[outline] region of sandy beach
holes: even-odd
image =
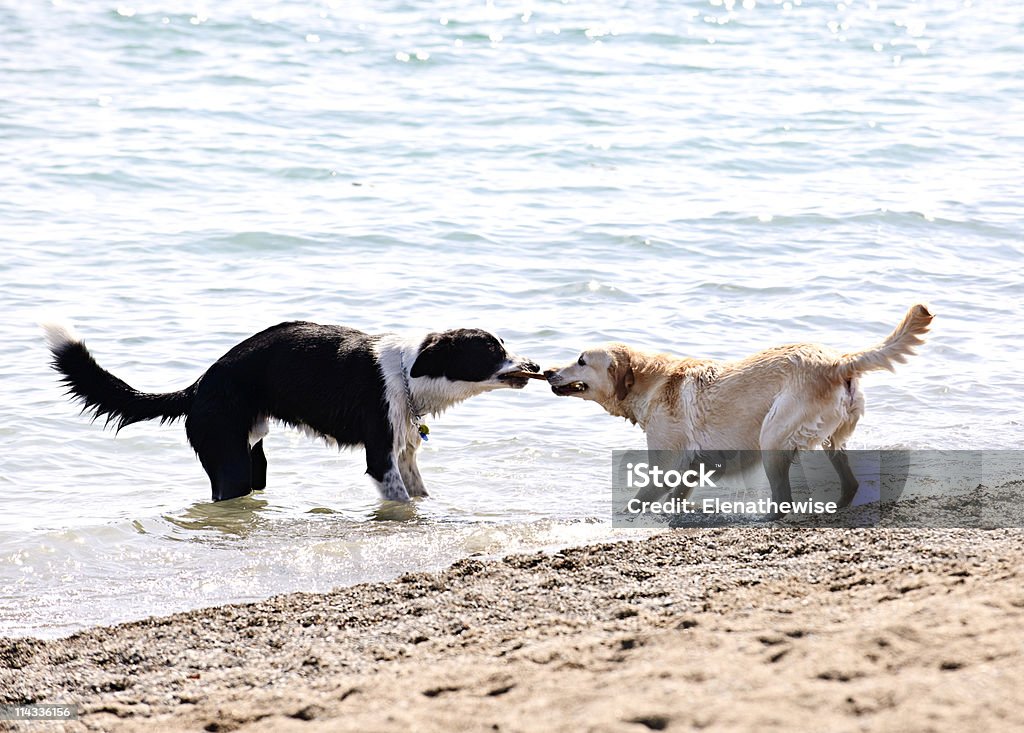
[[[60,640],[0,640],[0,698],[4,703],[75,702],[82,711],[72,730],[417,731],[872,730],[1004,730],[1024,727],[1024,713],[1014,701],[1024,683],[1024,588],[1021,581],[1024,532],[1018,529],[798,529],[772,528],[679,529],[643,539],[490,560],[465,559],[443,572],[405,575],[391,582],[354,586],[323,595],[296,594],[91,630]]]

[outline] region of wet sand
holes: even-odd
[[[0,640],[0,701],[76,702],[83,712],[71,730],[418,731],[874,730],[923,731],[1024,729],[1019,693],[1024,687],[1024,529],[799,529],[760,527],[673,530],[649,538],[492,560],[465,559],[442,573],[413,574],[324,594],[291,594],[256,603],[213,608],[87,631],[62,640]],[[55,729],[34,724],[20,724],[24,730]]]

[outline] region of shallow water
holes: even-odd
[[[1019,193],[1024,89],[1019,67],[1024,10],[1012,2],[880,2],[540,3],[373,3],[221,3],[184,12],[170,3],[82,1],[0,7],[0,307],[0,494],[0,634],[55,636],[91,625],[295,590],[317,590],[439,566],[471,553],[496,554],[609,537],[610,450],[642,446],[639,430],[585,402],[555,399],[542,385],[481,396],[436,420],[421,465],[432,496],[401,517],[382,512],[357,452],[337,452],[291,431],[275,428],[267,440],[271,487],[255,497],[211,506],[205,476],[177,426],[140,425],[105,433],[62,398],[35,322],[53,315],[73,320],[101,364],[139,389],[183,388],[239,339],[280,320],[303,318],[379,331],[480,325],[544,365],[570,361],[587,344],[612,339],[683,354],[730,358],[782,341],[814,340],[854,350],[887,335],[911,303],[926,299],[938,314],[929,344],[897,373],[867,378],[868,411],[853,442],[857,447],[1020,448],[1024,442],[1024,387],[1020,378],[1024,229]]]

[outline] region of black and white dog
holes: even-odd
[[[422,437],[421,416],[438,413],[470,397],[497,388],[523,388],[529,379],[519,375],[540,371],[535,362],[509,354],[499,339],[483,330],[461,329],[429,334],[415,342],[391,334],[369,335],[351,328],[305,322],[286,322],[262,331],[238,344],[213,364],[193,385],[179,391],[159,394],[139,392],[99,366],[85,346],[69,327],[43,324],[56,370],[61,373],[70,395],[84,403],[83,410],[120,427],[154,418],[166,422],[184,417],[187,437],[210,478],[213,501],[226,500],[265,488],[267,464],[262,444],[272,418],[342,446],[364,445],[368,474],[377,482],[383,499],[402,501],[427,494],[415,459]]]

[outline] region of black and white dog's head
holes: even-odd
[[[457,329],[431,333],[414,341],[394,334],[381,337],[377,347],[380,367],[385,380],[393,430],[399,430],[415,415],[438,414],[475,395],[502,388],[522,389],[529,380],[521,374],[525,372],[539,373],[539,366],[531,360],[509,353],[500,339],[488,332],[477,329]]]
[[[523,372],[539,372],[539,365],[525,358],[509,353],[501,340],[489,332],[477,329],[456,329],[427,335],[418,345],[409,361],[408,383],[417,409],[427,413],[437,414],[470,397],[492,390],[504,388],[522,389],[529,380],[519,375]]]
[[[409,375],[414,380],[425,378],[447,382],[452,392],[453,396],[464,391],[467,397],[480,392],[502,388],[523,388],[529,380],[516,374],[523,372],[539,372],[539,366],[528,359],[509,353],[501,340],[489,332],[478,329],[457,329],[438,333],[431,333],[421,342]]]

